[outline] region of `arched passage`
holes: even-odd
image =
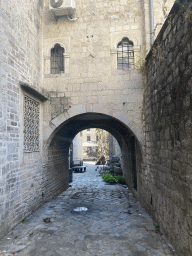
[[[68,184],[68,158],[69,148],[74,137],[81,131],[90,128],[100,128],[105,130],[112,134],[115,137],[119,144],[121,149],[122,155],[121,163],[122,163],[123,174],[130,189],[134,189],[137,190],[138,184],[137,173],[140,172],[140,168],[142,161],[142,150],[141,143],[138,139],[134,132],[124,123],[118,119],[110,115],[101,113],[87,112],[89,113],[78,114],[65,120],[61,123],[62,117],[59,118],[60,123],[54,130],[51,134],[49,138],[48,151],[47,158],[48,164],[47,164],[49,173],[53,186],[51,186],[51,190],[46,192],[47,195],[51,193],[54,194],[56,193],[55,188],[56,186],[58,193],[67,188]],[[53,120],[52,123],[54,124],[59,123],[58,120]]]
[[[67,111],[66,112],[59,115],[55,118],[51,120],[49,124],[44,130],[44,141],[46,141],[46,143],[50,143],[50,142],[56,133],[60,128],[67,120],[68,122],[70,118],[74,118],[79,115],[86,114],[92,114],[90,113],[104,115],[112,117],[120,122],[129,128],[135,135],[140,143],[141,147],[143,147],[143,144],[144,138],[141,126],[137,124],[128,116],[124,113],[120,111],[112,111],[109,107],[108,105],[102,104],[93,104],[87,105],[83,104],[79,104],[72,107]]]

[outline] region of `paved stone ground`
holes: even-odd
[[[9,233],[5,238],[0,241],[0,249],[1,255],[38,256],[73,256],[75,255],[84,256],[164,256],[177,255],[159,232],[156,232],[153,221],[141,205],[136,200],[127,188],[120,185],[107,185],[98,174],[94,165],[88,164],[86,173],[74,173],[73,177],[74,181],[70,184],[73,186],[58,196],[57,199],[47,203],[28,218],[28,222],[20,224]],[[73,210],[78,207],[87,207],[88,211],[78,212]],[[45,218],[51,218],[51,221],[47,223],[42,220]]]

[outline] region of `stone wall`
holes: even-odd
[[[139,196],[145,206],[155,219],[163,233],[167,236],[178,251],[180,255],[192,255],[192,249],[192,184],[192,99],[192,6],[191,2],[187,7],[183,2],[180,4],[175,4],[168,19],[164,25],[151,51],[147,57],[146,72],[146,78],[144,92],[144,101],[143,108],[145,127],[146,149],[145,164],[139,174]]]
[[[34,0],[26,1],[20,0],[7,2],[3,0],[0,3],[0,26],[1,32],[0,37],[1,41],[0,50],[0,76],[1,80],[0,87],[0,237],[4,236],[12,228],[20,221],[36,209],[46,200],[55,196],[67,187],[68,177],[68,166],[65,166],[63,162],[65,158],[60,146],[56,149],[51,146],[45,155],[43,151],[42,132],[43,108],[44,104],[41,97],[42,85],[42,63],[41,59],[42,53],[42,12],[43,2]],[[29,114],[31,106],[25,110],[25,97],[29,98],[31,102],[36,102],[39,108],[35,122],[38,122],[38,131],[34,131],[34,123],[29,120],[34,116]],[[29,149],[31,132],[32,129],[32,134],[38,132],[37,139],[39,143],[36,150]],[[28,119],[26,127],[24,123],[25,116]],[[26,135],[28,136],[28,145],[27,147],[25,139]],[[28,90],[23,90],[27,85]],[[25,87],[20,86],[25,84]],[[44,192],[44,197],[41,196]]]
[[[62,113],[66,112],[70,107],[70,99],[69,97],[65,97],[65,93],[64,92],[60,92],[56,91],[57,92],[51,91],[50,93],[50,97],[51,113],[51,119],[53,119]]]
[[[75,137],[73,140],[73,158],[74,162],[76,160],[83,160],[83,146],[82,148],[83,144],[82,137],[82,132],[79,132]]]
[[[43,25],[43,43],[44,73],[43,88],[51,93],[51,104],[48,103],[44,113],[44,127],[52,137],[56,129],[62,128],[61,118],[64,122],[72,117],[91,112],[96,113],[106,113],[118,119],[128,120],[128,126],[136,135],[138,130],[142,131],[142,117],[143,85],[142,76],[136,68],[121,70],[117,69],[117,45],[124,37],[128,37],[134,43],[134,61],[136,66],[145,44],[145,39],[149,36],[148,23],[143,23],[145,12],[141,2],[129,0],[94,1],[80,0],[76,0],[76,21],[70,21],[66,16],[55,19],[49,9],[49,1],[45,1]],[[65,72],[60,74],[51,74],[50,65],[50,58],[51,50],[58,42],[65,50],[64,56]],[[131,154],[125,144],[124,151],[124,161],[125,172],[131,170]],[[145,8],[148,8],[148,0],[145,3]],[[130,186],[134,186],[130,180],[129,182]],[[127,181],[131,177],[126,177]],[[148,32],[145,33],[145,27]],[[53,131],[52,135],[49,131]]]
[[[41,16],[42,8],[37,0],[26,1],[20,0],[15,1],[11,0],[9,2],[2,0],[0,3],[0,57],[0,143],[0,221],[0,237],[4,235],[24,217],[27,208],[34,208],[33,197],[29,199],[28,194],[35,194],[35,188],[31,186],[31,182],[34,172],[34,167],[37,168],[39,161],[39,154],[34,155],[30,155],[31,160],[34,157],[33,163],[24,163],[24,157],[29,157],[28,153],[23,154],[23,106],[22,104],[24,95],[19,83],[22,82],[28,83],[38,90],[40,89],[42,83],[41,66],[40,55],[41,57]]]
[[[104,104],[106,109],[113,111],[120,111],[131,118],[141,127],[141,120],[142,98],[143,91],[142,84],[142,75],[136,70],[117,70],[117,45],[125,36],[134,42],[135,63],[140,55],[143,44],[143,29],[141,4],[136,1],[132,1],[128,0],[124,1],[119,0],[103,1],[98,1],[76,0],[76,21],[69,21],[66,16],[59,17],[57,22],[49,10],[48,0],[45,3],[43,28],[44,34],[44,47],[43,51],[44,59],[44,89],[49,91],[63,94],[70,104],[64,106],[68,107],[62,111],[65,112],[71,107],[81,104],[89,105],[91,110],[92,104]],[[50,74],[50,53],[51,49],[57,43],[61,44],[65,50],[64,59],[65,57],[65,73],[57,74]],[[54,117],[49,115],[48,121]]]
[[[45,7],[42,0],[23,0],[11,1],[0,0],[0,27],[1,31],[0,60],[0,74],[1,78],[0,91],[0,222],[0,237],[4,236],[7,232],[46,200],[55,196],[67,187],[68,177],[68,156],[67,145],[63,145],[53,137],[67,119],[87,112],[102,113],[112,117],[128,126],[144,146],[142,131],[142,115],[143,85],[142,76],[137,69],[117,70],[117,45],[124,37],[128,37],[134,44],[135,63],[136,65],[145,46],[149,44],[149,24],[148,1],[128,0],[95,1],[77,0],[76,21],[70,21],[66,16],[56,20],[49,10],[49,1],[45,0]],[[27,150],[25,138],[26,134],[26,127],[28,127],[28,140],[34,131],[30,126],[25,125],[25,116],[24,99],[25,95],[39,106],[39,112],[34,115],[39,117],[35,121],[39,129],[36,141],[33,137],[33,143],[37,143],[37,150]],[[50,74],[50,50],[56,43],[60,43],[65,49],[65,73],[56,75]],[[131,168],[131,148],[124,146],[125,169]],[[50,92],[49,100],[42,96],[43,89]],[[54,138],[48,149],[47,144]],[[146,185],[143,181],[143,190]],[[148,153],[146,159],[150,158]]]
[[[66,16],[55,19],[49,10],[49,0],[45,1],[43,29],[44,33],[43,43],[44,67],[44,78],[43,85],[44,89],[51,92],[52,97],[52,101],[44,115],[44,123],[47,130],[59,129],[58,124],[62,126],[59,120],[63,111],[64,117],[64,121],[76,115],[78,116],[85,107],[87,113],[91,112],[96,113],[109,113],[109,116],[116,116],[125,120],[129,120],[129,128],[134,127],[133,133],[137,134],[137,129],[142,131],[142,117],[143,85],[142,76],[138,70],[134,69],[117,70],[117,45],[125,36],[133,41],[134,47],[135,62],[136,66],[144,47],[145,40],[149,35],[149,30],[144,34],[143,26],[148,28],[148,24],[143,24],[143,18],[145,15],[141,2],[129,0],[94,1],[80,0],[76,0],[76,21],[69,21]],[[60,74],[51,74],[50,65],[50,55],[51,49],[58,42],[65,50],[65,72]],[[124,151],[124,167],[125,171],[132,170],[129,150],[125,144]],[[60,105],[62,99],[66,100],[65,104]],[[133,187],[131,179],[128,184]],[[128,179],[133,177],[130,173],[131,177],[125,177]],[[145,8],[148,8],[147,2]]]
[[[41,189],[45,200],[49,200],[55,197],[68,188],[68,174],[69,176],[68,167],[68,148],[66,149],[62,142],[55,139],[54,139],[48,149],[47,160],[46,158],[45,162],[42,167],[42,180]]]

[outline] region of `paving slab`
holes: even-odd
[[[29,256],[121,256],[177,256],[175,251],[162,234],[156,231],[155,226],[152,219],[138,201],[134,197],[127,187],[118,184],[112,185],[107,185],[102,179],[97,170],[95,165],[87,162],[83,164],[87,166],[86,172],[82,173],[73,173],[73,181],[68,189],[59,195],[56,199],[46,203],[32,215],[28,217],[29,221],[25,223],[21,223],[16,227],[5,237],[0,242],[0,255]],[[79,207],[82,211],[73,211]]]

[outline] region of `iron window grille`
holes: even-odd
[[[51,50],[51,74],[57,74],[64,73],[64,48],[63,48],[58,44],[56,44]]]
[[[39,130],[40,126],[40,103],[25,95],[24,98],[24,152],[33,152],[40,151],[40,134]]]
[[[118,44],[117,49],[117,68],[120,69],[131,69],[134,65],[134,56],[133,43],[131,40],[130,42],[128,38],[123,38],[121,42]]]

